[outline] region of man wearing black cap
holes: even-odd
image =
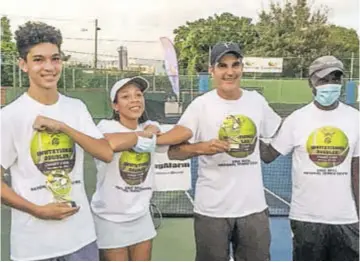
[[[269,106],[264,97],[255,91],[247,91],[240,88],[240,82],[243,71],[242,53],[238,45],[233,43],[219,43],[212,48],[209,72],[211,73],[216,88],[197,98],[190,104],[175,127],[170,132],[158,137],[157,144],[175,144],[190,140],[192,144],[187,142],[171,147],[168,152],[170,159],[186,159],[199,155],[199,166],[194,207],[194,226],[196,245],[196,260],[229,260],[229,248],[231,242],[234,252],[234,260],[269,260],[270,235],[268,213],[263,187],[259,147],[259,137],[272,137],[280,125],[281,119]]]
[[[344,71],[343,63],[333,56],[324,56],[317,59],[309,66],[309,83],[314,95],[314,101],[302,108],[294,112],[286,118],[279,132],[269,146],[261,144],[261,158],[268,163],[272,161],[281,154],[286,155],[293,151],[293,158],[292,175],[293,179],[292,202],[289,216],[293,233],[293,259],[303,261],[318,260],[359,260],[359,226],[358,222],[359,176],[359,113],[356,109],[339,102]]]

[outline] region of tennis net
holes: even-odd
[[[266,164],[262,163],[262,169],[264,185],[264,192],[269,209],[270,215],[275,216],[287,216],[289,212],[289,208],[291,196],[291,156],[281,156],[270,164]],[[154,192],[152,201],[157,205],[164,217],[186,217],[193,216],[193,201],[196,189],[196,182],[198,175],[198,159],[194,157],[191,161],[192,165],[191,169],[192,183],[192,189],[188,191],[170,191]]]

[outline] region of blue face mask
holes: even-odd
[[[329,106],[336,102],[339,99],[341,91],[341,85],[339,84],[325,84],[327,85],[323,85],[315,87],[316,89],[316,95],[314,99],[321,105],[324,106]]]

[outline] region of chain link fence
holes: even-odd
[[[63,67],[63,71],[58,85],[59,91],[64,94],[81,99],[88,105],[89,109],[95,118],[110,117],[112,112],[109,97],[109,92],[114,83],[122,78],[140,75],[147,79],[150,83],[150,87],[146,94],[147,101],[152,101],[161,104],[161,108],[165,102],[173,101],[175,96],[172,90],[171,83],[166,75],[147,74],[143,74],[133,71],[120,71],[116,69],[96,69],[71,66],[65,62]],[[288,78],[281,74],[265,74],[259,75],[246,73],[242,80],[242,87],[260,89],[268,102],[272,104],[275,110],[287,108],[291,111],[299,106],[307,103],[312,100],[312,94],[307,79],[297,78]],[[12,54],[3,53],[1,56],[1,74],[2,98],[2,106],[12,101],[27,89],[29,82],[27,75],[19,68],[16,57]],[[199,90],[200,76],[196,75],[179,75],[180,91],[180,96],[178,99],[182,104],[182,111],[196,97],[202,93]],[[341,59],[344,61],[351,62],[353,72],[358,66],[358,59]],[[284,58],[284,64],[290,61],[295,65],[303,58]],[[213,86],[211,77],[208,81],[209,90]],[[345,83],[349,80],[349,72],[347,72]],[[359,83],[358,79],[354,79],[355,82]],[[156,108],[160,108],[158,104]],[[160,112],[164,111],[162,108]]]

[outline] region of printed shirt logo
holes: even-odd
[[[139,185],[145,181],[148,174],[150,168],[151,158],[151,153],[139,153],[132,151],[126,151],[122,152],[119,161],[119,168],[120,174],[122,178],[128,185],[133,186]]]
[[[257,130],[256,126],[252,120],[248,117],[243,115],[229,115],[223,122],[218,133],[219,139],[223,141],[227,141],[231,144],[230,149],[227,153],[231,156],[237,158],[244,158],[250,156],[254,152],[257,140]]]
[[[47,188],[52,194],[55,201],[71,201],[70,194],[72,186],[72,182],[69,174],[74,168],[76,157],[74,141],[67,135],[63,133],[56,133],[40,132],[36,131],[31,141],[30,151],[32,160],[39,171],[47,178],[45,183]]]
[[[309,155],[310,160],[318,166],[324,168],[330,168],[335,167],[341,164],[346,158],[349,151],[349,144],[348,139],[344,132],[338,128],[330,126],[326,126],[317,129],[312,132],[308,138],[306,145],[306,149]]]

